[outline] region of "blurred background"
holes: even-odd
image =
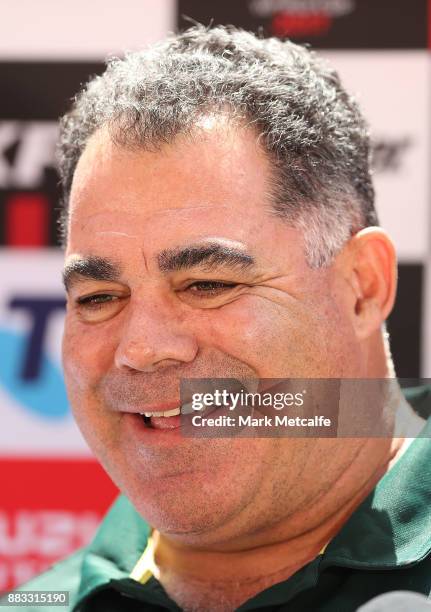
[[[60,0],[2,0],[0,7],[0,592],[22,582],[89,540],[101,517],[117,493],[112,483],[93,459],[71,418],[62,379],[60,349],[65,300],[60,280],[62,254],[57,242],[56,225],[59,189],[54,159],[58,117],[67,109],[71,98],[89,77],[102,72],[105,58],[147,45],[188,24],[190,18],[205,24],[232,24],[311,45],[332,61],[350,92],[355,93],[372,128],[375,186],[381,223],[394,238],[399,254],[399,284],[397,304],[388,324],[398,377],[431,377],[431,237],[429,160],[430,142],[430,66],[427,0],[184,0],[122,0],[121,4],[101,0],[64,2]]]

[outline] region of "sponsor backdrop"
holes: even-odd
[[[22,582],[89,540],[105,510],[118,492],[93,458],[71,417],[61,373],[60,348],[64,309],[64,296],[60,280],[62,257],[56,235],[58,180],[54,165],[57,119],[67,108],[69,100],[90,75],[101,73],[106,56],[137,48],[159,39],[178,26],[185,27],[191,19],[204,23],[232,23],[267,35],[286,36],[319,49],[338,68],[347,86],[356,94],[372,127],[375,183],[380,220],[394,238],[400,256],[398,301],[389,323],[397,372],[402,377],[431,376],[431,265],[429,165],[430,66],[426,0],[268,0],[123,0],[120,10],[98,0],[89,5],[82,0],[66,3],[17,0],[2,7],[0,30],[0,334],[0,591]]]

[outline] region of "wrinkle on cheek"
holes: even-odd
[[[333,365],[342,363],[342,353],[334,336],[333,326],[341,319],[335,305],[327,298],[323,303],[316,298],[306,303],[286,294],[280,295],[278,290],[270,290],[260,287],[254,287],[235,302],[229,305],[223,313],[223,317],[213,322],[216,337],[221,338],[221,348],[235,355],[242,360],[247,356],[247,363],[257,371],[260,377],[295,376],[300,377],[324,375],[335,370]],[[330,350],[332,354],[331,359],[327,359]]]
[[[305,325],[316,324],[316,321],[322,322],[326,321],[330,309],[329,305],[322,306],[322,300],[315,300],[307,301],[284,291],[268,287],[252,287],[245,295],[258,298],[252,306],[252,310],[253,314],[257,314],[269,328],[274,327],[274,325],[281,324],[285,320],[289,327],[294,327],[300,325]]]
[[[242,295],[220,309],[207,311],[205,325],[206,332],[205,341],[222,352],[229,354],[246,364],[255,371],[259,377],[259,359],[256,357],[266,351],[266,344],[272,342],[275,316],[274,310],[269,311],[267,307],[263,307],[251,300],[240,299],[248,296]]]
[[[313,324],[327,325],[330,320],[334,321],[340,318],[340,309],[337,297],[332,290],[329,278],[307,278],[303,280],[299,278],[289,278],[281,276],[270,279],[273,286],[257,285],[250,288],[248,292],[249,294],[273,303],[280,307],[288,317]],[[276,287],[277,280],[288,286]]]
[[[290,307],[293,307],[294,303],[299,301],[299,299],[285,291],[270,287],[258,286],[253,286],[247,291],[246,295],[253,296],[264,300],[270,302],[276,306],[287,309]]]

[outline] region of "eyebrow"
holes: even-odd
[[[187,269],[200,266],[204,266],[207,271],[210,271],[217,267],[221,267],[244,270],[255,265],[255,261],[253,257],[244,251],[215,242],[210,242],[203,245],[191,245],[176,249],[168,249],[164,250],[158,255],[157,259],[160,270],[165,273]]]
[[[253,257],[244,251],[215,242],[202,245],[191,245],[174,249],[167,249],[160,252],[157,257],[158,266],[161,272],[165,273],[203,266],[207,272],[217,267],[243,270],[256,265]],[[73,285],[86,279],[101,281],[107,281],[116,282],[120,281],[122,269],[118,264],[108,259],[97,256],[75,257],[65,265],[62,276],[66,291],[70,290]]]
[[[71,260],[64,268],[62,275],[63,281],[66,291],[69,291],[74,284],[85,279],[112,281],[114,282],[119,280],[121,275],[121,269],[119,265],[107,259],[96,256],[89,256],[84,258],[78,257]]]

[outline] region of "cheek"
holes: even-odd
[[[114,347],[109,344],[111,336],[105,332],[101,333],[96,326],[87,328],[83,331],[83,326],[66,317],[62,348],[65,379],[69,399],[75,419],[84,437],[94,453],[103,464],[108,450],[116,446],[117,442],[116,437],[118,415],[106,411],[98,399],[96,391],[99,382],[108,369],[112,359]]]
[[[116,347],[116,336],[113,331],[105,326],[84,326],[70,316],[66,316],[62,348],[63,366],[68,389],[76,393],[83,394],[90,392],[96,387],[100,380],[113,363]]]
[[[245,296],[240,299],[213,313],[209,326],[212,344],[222,351],[235,357],[253,369],[259,378],[282,378],[287,376],[299,378],[341,375],[349,347],[347,323],[337,309],[335,304],[322,300],[306,304],[292,300],[282,305],[262,297]]]
[[[285,308],[268,300],[254,296],[242,296],[241,298],[219,309],[215,309],[206,314],[204,323],[205,337],[201,336],[202,341],[209,344],[223,353],[228,354],[239,361],[248,365],[257,377],[266,377],[275,376],[273,362],[281,357],[281,353],[288,350],[287,340],[291,335],[290,331],[293,327],[293,321],[287,317]]]

